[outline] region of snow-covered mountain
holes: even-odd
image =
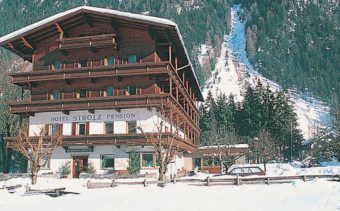
[[[245,48],[246,44],[245,29],[244,25],[241,21],[238,14],[240,10],[240,5],[234,5],[231,12],[232,24],[230,34],[225,36],[221,49],[220,57],[218,58],[217,63],[210,79],[206,81],[203,94],[206,98],[208,92],[211,91],[214,97],[222,93],[228,95],[232,94],[238,102],[243,100],[246,89],[249,85],[255,87],[259,79],[265,87],[268,83],[272,90],[278,90],[283,89],[279,84],[260,75],[252,66],[247,58]],[[317,128],[323,127],[327,124],[329,117],[329,108],[319,101],[310,97],[308,98],[302,96],[298,94],[293,90],[289,90],[290,99],[294,106],[295,111],[298,117],[299,129],[301,129],[305,139],[311,138],[316,132]],[[209,52],[213,51],[208,45],[201,45],[201,55],[199,56],[199,60],[202,66],[205,59],[210,55]]]

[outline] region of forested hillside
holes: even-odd
[[[332,101],[332,97],[336,92],[339,96],[340,85],[338,81],[340,77],[340,40],[339,18],[340,11],[338,1],[331,0],[321,1],[288,0],[282,1],[258,0],[173,0],[169,1],[149,0],[74,0],[70,1],[62,0],[57,1],[47,0],[1,0],[0,5],[1,22],[0,36],[57,13],[77,6],[86,5],[102,7],[137,13],[143,13],[154,16],[169,18],[178,23],[199,79],[201,86],[209,76],[214,64],[214,57],[203,70],[199,65],[197,57],[200,52],[200,45],[206,43],[215,48],[218,53],[221,44],[223,35],[230,31],[230,8],[233,3],[240,3],[243,10],[242,16],[246,22],[247,32],[247,53],[252,63],[264,76],[277,81],[286,88],[294,88],[307,94],[319,96],[325,100]]]
[[[334,102],[333,98],[335,93],[339,96],[340,84],[340,30],[339,26],[340,22],[340,12],[339,1],[330,0],[318,1],[295,0],[283,1],[257,0],[239,0],[243,9],[243,17],[246,22],[247,32],[247,54],[250,60],[260,73],[266,77],[275,80],[285,87],[292,88],[296,87],[298,91],[302,91],[305,94],[310,95],[321,96],[324,100]]]

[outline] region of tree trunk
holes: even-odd
[[[37,179],[39,168],[39,164],[38,160],[40,159],[35,159],[32,164],[31,171],[32,176],[31,177],[31,181],[32,185],[36,184],[37,183]]]
[[[159,172],[159,176],[158,181],[164,181],[164,163],[162,162],[160,163]]]
[[[265,158],[263,164],[264,162],[264,171],[265,173],[267,169],[266,168],[266,160]]]
[[[220,174],[223,175],[223,170],[224,164],[222,160],[220,163]]]
[[[164,164],[164,160],[163,156],[164,156],[161,150],[162,149],[158,150],[159,152],[159,157],[158,155],[159,159],[160,166],[159,169],[159,174],[158,181],[164,181],[164,168],[165,168]]]
[[[12,157],[12,149],[9,149],[8,147],[7,151],[5,164],[5,168],[3,169],[4,173],[8,173],[10,172]]]

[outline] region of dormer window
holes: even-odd
[[[129,64],[130,62],[132,64],[133,63],[137,63],[137,59],[136,55],[128,55],[127,59]]]

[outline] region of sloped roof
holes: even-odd
[[[17,42],[19,47],[24,45],[20,43],[23,37],[28,38],[34,34],[40,32],[44,29],[55,27],[55,24],[66,20],[76,16],[80,14],[92,14],[104,16],[119,20],[150,25],[150,26],[164,30],[168,30],[171,38],[175,44],[176,48],[179,53],[183,54],[182,59],[186,64],[182,66],[187,66],[188,69],[190,69],[189,75],[191,79],[190,81],[199,100],[203,101],[203,97],[201,93],[196,75],[194,69],[192,65],[187,51],[185,47],[184,42],[179,30],[178,25],[174,22],[167,19],[125,12],[114,10],[95,7],[85,6],[81,6],[57,14],[50,17],[42,20],[6,35],[0,38],[0,46],[1,46],[11,51],[25,59],[30,61],[31,60],[29,56],[33,53],[23,47],[15,49],[11,48],[10,45]]]

